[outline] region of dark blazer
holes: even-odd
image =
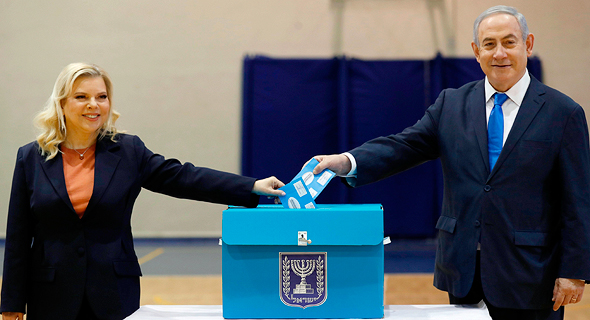
[[[83,218],[79,219],[72,206],[66,189],[61,154],[48,161],[40,155],[37,143],[31,143],[19,149],[15,169],[9,208],[2,288],[1,311],[24,312],[26,304],[28,320],[44,319],[74,320],[86,294],[92,308],[101,319],[123,319],[139,308],[140,289],[139,285],[140,267],[134,249],[130,221],[134,203],[142,188],[180,198],[253,207],[257,206],[259,197],[251,193],[255,179],[198,167],[152,153],[137,136],[117,135],[116,143],[107,138],[96,143],[95,177],[93,193]]]
[[[552,292],[556,277],[590,280],[590,156],[587,124],[583,109],[569,97],[541,83],[531,76],[531,82],[496,165],[491,173],[488,161],[484,84],[483,80],[470,83],[458,89],[445,89],[419,122],[396,135],[374,139],[351,151],[357,162],[357,177],[355,187],[371,183],[433,159],[440,158],[444,176],[444,192],[441,216],[435,226],[439,230],[434,281],[436,287],[461,298],[467,294],[473,282],[478,242],[481,242],[481,274],[484,293],[494,306],[504,308],[535,309],[552,307]]]

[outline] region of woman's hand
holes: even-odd
[[[3,312],[2,315],[2,320],[23,320],[24,318],[24,313],[16,312]]]
[[[256,181],[253,188],[252,193],[259,195],[274,197],[283,196],[285,195],[285,192],[281,190],[276,190],[281,187],[285,184],[276,178],[277,177],[272,176],[271,177],[264,179]]]

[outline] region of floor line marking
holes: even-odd
[[[154,299],[155,303],[159,305],[172,305],[173,303],[164,299],[160,298],[162,297],[158,295],[155,295],[153,299]]]
[[[139,259],[138,260],[139,264],[141,265],[146,262],[147,262],[164,253],[164,249],[162,248],[157,248],[157,249],[151,252]]]

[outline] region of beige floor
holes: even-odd
[[[143,276],[142,281],[142,292],[141,305],[165,304],[218,305],[222,303],[221,276]],[[385,305],[402,304],[448,304],[447,294],[436,289],[432,286],[433,278],[432,274],[398,274],[385,276]],[[590,320],[590,298],[585,297],[580,303],[566,308],[565,320]]]

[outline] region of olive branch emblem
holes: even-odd
[[[319,256],[316,262],[316,273],[317,289],[317,293],[320,297],[324,290],[324,260],[321,259],[321,256]]]
[[[284,258],[282,265],[283,272],[283,284],[282,282],[283,287],[282,289],[284,294],[288,297],[290,289],[290,261],[289,261],[287,256],[285,256],[285,260]]]

